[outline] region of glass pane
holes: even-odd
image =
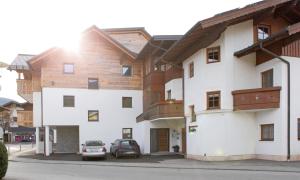
[[[88,81],[88,88],[91,89],[98,89],[98,79],[94,78],[95,79],[89,78]]]
[[[125,108],[131,108],[132,106],[132,97],[122,97],[122,107]]]
[[[66,107],[74,107],[74,103],[75,105],[74,100],[74,96],[64,96],[63,99],[63,106]]]
[[[74,64],[64,64],[64,73],[71,74],[69,73],[74,73]]]
[[[125,76],[131,76],[132,70],[131,66],[123,66],[122,71],[122,75]]]
[[[88,121],[98,121],[98,113],[99,115],[98,111],[88,111]]]

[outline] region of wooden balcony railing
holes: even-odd
[[[29,102],[32,103],[32,93],[40,91],[41,86],[40,81],[26,80],[21,79],[23,80],[18,79],[17,82],[17,91],[19,95]]]
[[[240,90],[234,91],[232,92],[233,98],[233,100],[234,110],[238,111],[239,110],[256,110],[274,108],[279,108],[280,106],[280,93],[281,87],[273,87],[271,88],[262,88],[254,89]]]
[[[31,126],[32,128],[33,120],[33,112],[31,111],[18,111],[17,114],[17,121],[18,125],[25,126]]]
[[[137,120],[138,122],[146,120],[152,120],[156,119],[167,118],[184,117],[183,102],[184,101],[165,101],[161,102],[154,104],[148,108],[148,110],[139,116],[138,115]]]
[[[173,67],[169,69],[165,72],[165,78],[164,76],[165,80],[165,84],[166,83],[171,80],[181,78],[183,77],[183,69],[181,68],[175,67]]]
[[[166,72],[160,71],[154,71],[150,73],[144,77],[144,87],[151,86],[160,85],[164,85],[164,73]]]

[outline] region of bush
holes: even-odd
[[[8,157],[7,150],[5,146],[1,141],[0,143],[0,179],[2,179],[5,175],[7,170],[8,164]]]

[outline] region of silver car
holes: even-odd
[[[85,144],[82,144],[82,160],[87,160],[89,158],[106,158],[106,152],[105,143],[99,140],[94,140],[92,141],[86,141]]]

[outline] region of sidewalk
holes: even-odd
[[[79,160],[75,161],[53,160],[41,160],[30,158],[25,158],[26,152],[21,155],[15,156],[9,160],[11,161],[25,163],[58,164],[86,166],[98,166],[121,167],[144,168],[154,168],[177,169],[197,169],[212,170],[245,171],[270,172],[287,172],[300,173],[300,162],[278,162],[258,160],[231,161],[223,162],[206,162],[193,160],[164,158],[157,159],[153,161],[152,157],[148,158],[136,159],[118,159],[118,161],[111,160],[87,161],[81,161]],[[31,152],[27,152],[27,153],[33,153]]]

